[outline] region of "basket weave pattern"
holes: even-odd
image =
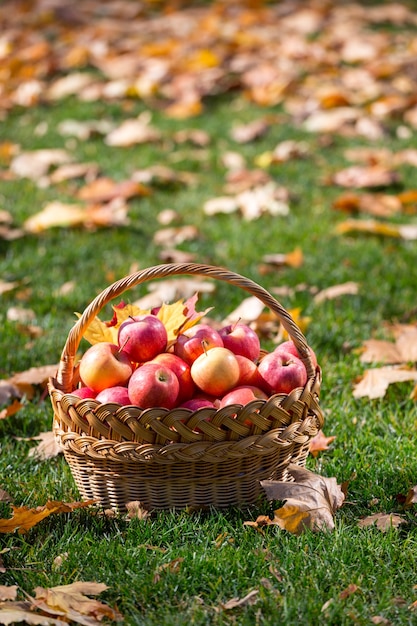
[[[165,264],[142,270],[111,285],[93,300],[71,330],[63,349],[57,375],[49,383],[49,392],[54,413],[53,428],[57,440],[62,449],[83,499],[96,499],[106,508],[122,510],[128,502],[138,500],[147,508],[159,509],[209,506],[224,507],[255,502],[261,492],[260,480],[289,480],[287,469],[290,462],[304,466],[309,450],[309,442],[323,426],[323,417],[319,404],[321,368],[314,369],[306,340],[290,316],[270,294],[254,282],[230,271],[211,266],[195,264]],[[245,406],[233,405],[222,409],[204,408],[193,412],[188,409],[140,408],[109,403],[101,404],[94,400],[82,400],[71,394],[77,380],[76,353],[84,332],[94,318],[105,305],[128,289],[149,280],[180,274],[196,274],[228,282],[256,296],[275,313],[295,344],[307,368],[308,379],[305,387],[295,389],[289,394],[277,394],[266,400],[256,400]]]

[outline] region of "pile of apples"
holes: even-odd
[[[262,353],[258,335],[251,327],[243,323],[228,324],[218,329],[201,322],[178,334],[177,339],[169,344],[166,327],[156,315],[147,313],[128,318],[120,325],[116,343],[105,341],[94,344],[86,350],[79,363],[80,386],[71,392],[81,398],[93,398],[102,403],[116,403],[122,405],[134,405],[144,409],[152,407],[163,407],[167,409],[185,407],[194,411],[202,407],[213,407],[218,409],[231,404],[245,405],[254,399],[265,399],[276,393],[289,393],[292,389],[304,386],[307,381],[306,367],[299,357],[295,344],[290,340],[281,343],[272,352]],[[312,364],[317,365],[316,355],[311,351]]]

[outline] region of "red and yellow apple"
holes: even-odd
[[[123,386],[114,386],[105,389],[98,393],[96,397],[97,401],[103,404],[108,403],[116,403],[122,405],[127,405],[131,404],[129,396],[127,387]]]
[[[196,387],[191,376],[190,366],[185,361],[175,354],[167,352],[162,352],[153,358],[150,362],[153,363],[157,363],[165,365],[172,370],[177,377],[179,382],[179,392],[177,400],[179,404],[191,398],[195,391]]]
[[[259,358],[260,352],[260,340],[256,332],[249,326],[245,324],[237,322],[237,323],[226,325],[219,330],[219,333],[222,338],[224,346],[232,351],[235,355],[242,355],[255,362]]]
[[[223,342],[221,337],[217,330],[207,324],[200,323],[193,326],[184,332],[179,334],[173,347],[174,353],[190,365],[202,354],[215,347],[223,347]]]
[[[191,366],[191,375],[196,385],[204,392],[213,396],[221,397],[228,391],[237,385],[240,373],[239,365],[235,355],[229,350],[221,346],[216,346],[199,355]]]
[[[257,387],[248,385],[246,386],[240,386],[236,387],[229,391],[226,395],[221,398],[219,409],[232,404],[238,404],[245,405],[252,401],[261,399],[262,400],[267,400],[268,398],[267,394],[261,389]]]
[[[99,342],[89,347],[80,360],[79,368],[79,372],[82,383],[97,393],[108,387],[126,384],[132,373],[132,365],[129,357],[127,353],[119,348],[119,346],[110,342]]]
[[[265,355],[259,363],[258,369],[269,389],[271,394],[280,393],[289,393],[295,388],[304,386],[307,381],[307,374],[306,369],[302,361],[297,357],[290,353],[274,351]]]
[[[301,358],[299,353],[295,344],[292,340],[287,340],[278,345],[273,352],[284,353],[289,353],[299,358]],[[309,347],[312,362],[314,368],[318,364],[316,355],[314,351]]]
[[[179,390],[179,382],[177,377],[171,369],[163,364],[147,362],[136,369],[132,374],[129,380],[128,387],[128,392],[131,404],[136,405],[142,408],[161,407],[171,409],[176,407]]]
[[[70,392],[72,393],[71,394],[76,396],[81,399],[95,399],[97,392],[88,387],[84,386],[83,387],[79,387]]]
[[[129,356],[132,362],[141,363],[151,360],[158,354],[166,349],[168,340],[167,331],[165,326],[161,320],[152,314],[142,314],[144,315],[133,316],[124,321],[121,325],[118,332],[118,344]]]

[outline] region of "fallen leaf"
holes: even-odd
[[[363,342],[361,353],[361,361],[364,362],[399,364],[400,363],[417,362],[417,325],[399,324],[387,327],[387,331],[394,334],[394,341],[370,339]]]
[[[68,152],[62,149],[42,149],[23,152],[14,157],[10,165],[10,170],[16,175],[21,178],[28,178],[37,181],[47,174],[52,166],[60,165],[68,163],[72,160]]]
[[[9,600],[15,600],[17,596],[18,586],[16,585],[0,585],[0,602],[3,602]]]
[[[359,284],[353,281],[349,281],[338,285],[334,285],[318,292],[313,298],[315,303],[318,304],[326,300],[335,299],[341,296],[348,295],[357,295],[359,290]]]
[[[417,504],[417,486],[413,486],[415,487],[410,488],[405,499],[404,506],[406,507],[410,507],[414,504]]]
[[[48,365],[35,366],[21,372],[16,373],[6,381],[8,383],[16,387],[22,395],[25,395],[29,400],[34,396],[36,386],[42,389],[45,389],[50,377],[55,376],[58,368],[57,364]]]
[[[155,245],[163,246],[170,245],[168,246],[178,245],[184,242],[194,240],[199,237],[199,231],[194,225],[185,225],[183,226],[173,227],[169,227],[156,231],[156,232],[153,238]]]
[[[395,514],[377,513],[365,517],[358,521],[358,526],[362,528],[371,526],[375,526],[384,533],[391,528],[396,528],[407,521],[405,519],[403,516]]]
[[[0,419],[4,419],[9,417],[15,414],[22,409],[24,405],[18,400],[14,399],[12,403],[5,408],[1,410],[0,411]]]
[[[163,564],[156,569],[153,579],[154,584],[158,582],[161,578],[161,573],[166,572],[170,572],[168,573],[174,574],[178,573],[184,560],[183,557],[178,557],[168,562]]]
[[[0,490],[0,502],[11,502],[12,500],[11,496],[4,490],[1,487]]]
[[[50,228],[62,227],[63,228],[85,226],[89,228],[94,227],[123,226],[128,224],[126,205],[122,202],[123,198],[117,197],[113,203],[111,202],[101,205],[91,205],[86,207],[76,204],[68,204],[58,201],[54,201],[48,204],[39,212],[33,215],[24,222],[23,226],[25,231],[29,233],[36,234],[40,233]]]
[[[56,441],[53,431],[41,433],[37,436],[30,439],[41,442],[34,448],[29,451],[29,457],[33,457],[42,460],[46,460],[57,456],[62,453],[62,450]]]
[[[16,399],[20,399],[22,396],[22,394],[18,387],[5,380],[0,380],[0,406],[3,405],[8,404],[11,400]]]
[[[282,266],[284,265],[290,267],[297,268],[302,266],[304,262],[304,258],[302,250],[298,245],[293,251],[287,253],[283,253],[267,254],[262,257],[262,261],[267,264],[274,266]]]
[[[261,118],[262,119],[257,119],[247,124],[240,124],[235,126],[231,131],[231,135],[232,139],[238,143],[243,144],[251,142],[265,135],[269,129],[270,125],[266,120]]]
[[[105,617],[117,622],[122,619],[120,614],[108,605],[97,600],[89,598],[89,595],[96,596],[109,588],[104,583],[78,581],[71,584],[47,588],[35,587],[35,600],[34,605],[38,610],[57,615],[62,615],[68,619],[83,624],[82,617],[87,616],[94,620],[92,623],[100,622]]]
[[[359,591],[359,587],[356,584],[352,583],[348,585],[348,587],[343,590],[339,593],[339,597],[342,601],[346,599],[358,591]]]
[[[321,429],[310,441],[309,452],[313,457],[317,457],[320,452],[329,449],[329,445],[336,439],[336,436],[326,436]]]
[[[52,514],[65,513],[69,513],[76,509],[87,507],[96,502],[95,500],[89,500],[84,502],[77,502],[67,503],[55,501],[48,501],[45,505],[35,508],[29,508],[25,506],[19,507],[11,505],[13,515],[10,519],[6,518],[0,520],[0,533],[10,533],[16,530],[20,533],[24,533],[31,528],[47,517]]]
[[[104,141],[108,146],[117,147],[128,147],[136,144],[151,143],[159,141],[161,134],[159,130],[155,128],[150,124],[151,120],[151,116],[149,112],[145,112],[136,118],[124,120],[119,126],[111,130],[105,137]]]
[[[331,180],[334,184],[345,187],[354,187],[358,188],[369,187],[385,187],[400,183],[400,174],[396,171],[380,165],[363,166],[359,165],[355,165],[344,169],[334,174]]]
[[[127,512],[127,517],[130,519],[136,519],[143,520],[148,519],[150,514],[148,510],[145,509],[139,501],[131,501],[126,504]]]
[[[5,625],[14,624],[22,622],[34,626],[63,626],[64,622],[60,618],[49,617],[46,615],[32,611],[32,603],[27,601],[21,602],[12,602],[10,601],[0,605],[0,623]]]
[[[151,191],[142,184],[131,180],[115,181],[107,177],[100,177],[80,189],[78,193],[78,198],[86,202],[97,203],[102,203],[109,202],[117,198],[121,198],[128,199],[137,196],[142,196],[149,195]]]
[[[413,240],[417,239],[417,226],[413,224],[397,224],[385,222],[381,222],[374,220],[361,220],[350,219],[337,224],[335,231],[336,233],[342,235],[354,233],[360,233],[397,238],[401,238],[405,240]]]
[[[254,605],[258,600],[259,590],[253,589],[247,594],[241,598],[236,597],[229,600],[222,605],[223,610],[231,610],[237,608]]]
[[[314,531],[329,530],[334,530],[334,517],[337,509],[341,507],[345,499],[345,495],[335,479],[320,476],[306,469],[290,464],[288,470],[295,482],[270,481],[261,481],[262,486],[269,500],[286,500],[284,506],[274,512],[274,519],[270,522],[294,534],[300,534],[308,528]]]
[[[367,397],[371,399],[375,399],[384,397],[389,385],[391,384],[410,381],[417,381],[417,371],[398,367],[385,366],[385,367],[367,369],[354,385],[353,392],[353,397],[358,398]]]

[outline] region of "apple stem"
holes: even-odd
[[[207,345],[208,343],[206,339],[203,339],[201,342],[201,344],[203,348],[205,354],[207,355]]]
[[[130,335],[129,337],[128,335],[124,342],[119,348],[118,353],[121,353],[126,345],[130,339]]]
[[[239,317],[232,326],[232,332],[233,332],[241,320],[241,317]]]

